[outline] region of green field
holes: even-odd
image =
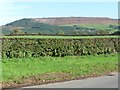
[[[118,38],[118,36],[0,36],[0,38],[54,38],[61,39],[59,38],[65,39],[63,38],[68,39],[74,39],[87,38]]]
[[[111,29],[107,26],[109,26],[109,24],[68,24],[66,25],[61,25],[64,26],[71,26],[75,25],[88,28],[94,28],[100,30],[102,30]],[[114,30],[116,29],[112,29],[110,30]],[[117,24],[116,23],[116,25],[117,25]]]
[[[25,58],[15,59],[17,58],[9,59],[3,59],[2,62],[2,68],[3,74],[2,72],[3,79],[3,83],[6,82],[18,82],[20,80],[24,79],[26,77],[36,75],[51,73],[65,73],[69,75],[71,76],[69,77],[74,77],[74,78],[82,76],[89,76],[94,74],[99,75],[100,75],[107,72],[116,71],[118,66],[118,54],[109,54],[111,55],[107,55],[85,56],[68,56],[60,58],[61,57],[49,57],[31,58]],[[54,79],[58,79],[60,78],[56,78],[52,77],[54,78],[49,78],[50,80]],[[39,80],[43,79],[47,79],[45,78],[39,78]]]
[[[115,33],[113,32],[118,31],[118,29],[110,28],[109,29],[109,24],[69,24],[67,25],[61,25],[64,26],[70,26],[77,25],[79,27],[89,28],[93,28],[97,30],[106,30],[110,32],[111,33]],[[116,25],[118,24],[114,24],[112,25]]]

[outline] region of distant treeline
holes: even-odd
[[[82,34],[76,35],[72,35],[58,34],[14,34],[4,35],[7,36],[109,36],[116,35],[120,35],[120,32],[115,32],[111,34]]]

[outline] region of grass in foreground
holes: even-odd
[[[61,57],[45,57],[35,58],[31,58],[11,59],[2,60],[3,79],[3,83],[6,82],[18,81],[24,77],[28,77],[30,76],[44,74],[42,75],[49,73],[64,73],[70,75],[72,77],[84,76],[88,76],[94,74],[100,75],[107,72],[116,71],[118,67],[118,55],[116,54],[111,54],[111,55],[89,56],[80,56],[82,57],[76,56],[70,56],[59,58]],[[48,79],[50,79],[50,80],[54,79],[54,77]],[[39,79],[40,81],[40,78]]]

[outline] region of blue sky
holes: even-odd
[[[34,18],[51,17],[72,17],[70,16],[77,17],[75,16],[82,17],[105,17],[114,18],[118,18],[118,2],[11,2],[9,3],[5,3],[0,5],[1,11],[0,17],[2,21],[1,23],[0,21],[0,25],[3,25],[10,22],[23,18]]]

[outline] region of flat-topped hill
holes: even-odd
[[[38,22],[45,23],[54,25],[58,25],[71,24],[116,24],[117,23],[117,19],[106,18],[98,17],[100,18],[96,17],[56,17],[54,18],[33,18],[31,19]]]

